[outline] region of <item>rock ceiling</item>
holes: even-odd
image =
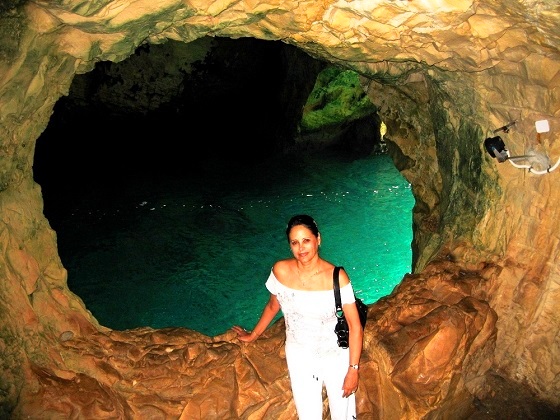
[[[68,91],[74,75],[91,71],[97,61],[123,61],[144,43],[163,43],[169,39],[187,43],[206,36],[275,40],[290,44],[319,59],[355,70],[363,76],[363,85],[387,125],[394,162],[411,183],[415,197],[413,246],[415,274],[405,278],[394,294],[372,306],[366,332],[359,411],[366,418],[465,418],[473,398],[488,393],[484,378],[490,369],[528,386],[540,397],[560,405],[559,283],[559,213],[560,103],[560,7],[556,1],[431,1],[413,0],[298,2],[106,1],[70,1],[58,2],[35,1],[2,6],[0,28],[3,40],[0,50],[0,201],[3,286],[0,292],[1,414],[18,418],[267,418],[284,419],[295,418],[283,362],[281,323],[255,346],[242,346],[229,335],[210,338],[182,329],[114,331],[101,327],[66,285],[66,273],[57,254],[56,235],[43,215],[41,189],[33,180],[34,143],[47,125],[56,101]],[[500,162],[485,150],[484,139],[501,136],[509,153],[530,158]],[[514,120],[511,130],[498,129]]]

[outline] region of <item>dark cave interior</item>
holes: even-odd
[[[319,74],[328,65],[285,43],[245,38],[237,39],[213,38],[204,40],[209,46],[207,52],[200,54],[201,44],[185,44],[143,45],[136,50],[134,55],[120,63],[101,62],[89,73],[75,76],[69,94],[59,99],[46,129],[37,141],[34,163],[34,179],[42,187],[45,204],[45,213],[49,219],[55,219],[58,209],[68,206],[84,190],[99,190],[100,194],[118,196],[126,183],[155,182],[161,177],[181,177],[191,172],[217,165],[252,165],[293,151],[305,105]],[[346,123],[341,141],[343,153],[367,155],[373,151],[373,141],[379,141],[378,130],[369,118]],[[189,49],[195,52],[187,59]]]
[[[237,40],[220,38],[204,60],[192,63],[189,75],[177,63],[180,79],[156,78],[167,70],[158,68],[159,59],[168,54],[158,46],[145,45],[138,48],[134,55],[123,63],[99,62],[92,72],[76,76],[68,96],[59,99],[46,131],[38,139],[34,166],[35,178],[41,184],[49,185],[51,177],[64,182],[76,179],[112,181],[117,176],[152,176],[161,171],[186,171],[208,157],[219,156],[249,161],[259,156],[265,157],[284,147],[283,143],[292,141],[307,96],[313,87],[316,76],[325,64],[312,59],[294,48],[278,42],[261,41],[249,38]],[[127,77],[133,78],[126,96],[114,99],[123,89]],[[149,107],[136,97],[143,95],[157,105]],[[137,77],[139,66],[146,75],[141,78]],[[116,91],[112,97],[102,93]],[[293,66],[298,66],[306,71],[296,71]],[[76,89],[76,85],[86,86],[82,90]],[[291,108],[300,109],[295,114]],[[147,81],[142,86],[138,81]]]

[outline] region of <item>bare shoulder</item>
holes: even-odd
[[[295,260],[293,259],[283,259],[285,260],[280,260],[278,261],[274,264],[272,269],[277,279],[285,278],[285,277],[289,275],[295,265]]]
[[[341,287],[346,286],[349,282],[350,284],[350,279],[344,268],[341,268],[339,274],[339,286]]]

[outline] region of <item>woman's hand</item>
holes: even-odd
[[[280,305],[275,295],[270,294],[269,301],[265,306],[261,315],[259,322],[255,325],[254,329],[250,332],[243,328],[237,325],[234,326],[230,329],[237,334],[237,338],[241,341],[246,342],[251,342],[256,340],[262,334],[273,319],[276,315],[280,309]]]
[[[237,338],[241,341],[246,342],[250,342],[254,341],[257,337],[253,332],[250,332],[239,326],[236,325],[231,328],[232,332],[233,331],[237,334]]]
[[[342,389],[343,391],[343,397],[348,397],[356,392],[358,387],[359,377],[358,370],[354,369],[355,368],[350,367],[345,377]]]

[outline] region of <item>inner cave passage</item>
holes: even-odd
[[[389,293],[410,269],[411,215],[414,202],[409,185],[379,147],[379,125],[374,106],[348,121],[327,121],[323,127],[301,133],[302,112],[326,109],[329,101],[347,105],[322,85],[323,95],[311,101],[321,74],[328,66],[283,43],[246,39],[234,40],[226,39],[204,39],[194,45],[178,43],[140,47],[133,56],[121,63],[99,63],[91,73],[75,77],[68,97],[61,98],[45,132],[37,141],[33,175],[43,191],[45,214],[57,234],[60,257],[68,273],[68,284],[103,325],[113,328],[184,326],[212,336],[223,332],[232,322],[252,324],[259,315],[267,293],[264,284],[273,261],[289,257],[284,232],[286,220],[295,213],[309,213],[317,219],[325,239],[321,256],[346,267],[358,292],[368,304]],[[206,313],[208,307],[224,307],[224,314]]]

